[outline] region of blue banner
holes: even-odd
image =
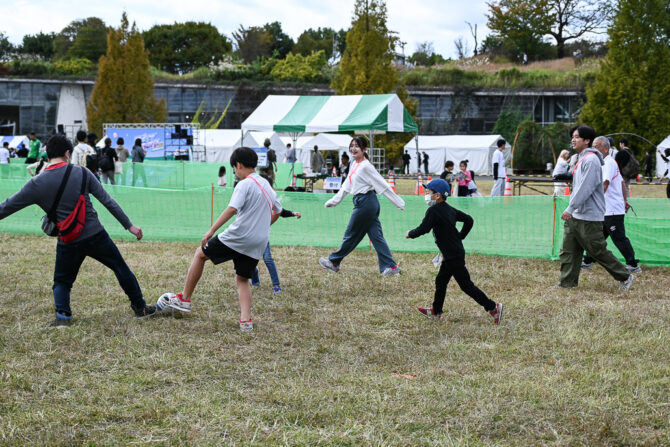
[[[188,153],[192,146],[192,128],[182,129],[178,134],[173,126],[172,128],[108,128],[106,136],[112,139],[113,146],[115,146],[118,138],[120,137],[124,139],[124,146],[130,150],[134,145],[137,138],[141,139],[143,148],[146,152],[146,159],[174,159],[175,153],[178,155]]]

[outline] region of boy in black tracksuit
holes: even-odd
[[[499,324],[502,317],[503,305],[490,300],[487,295],[473,284],[465,264],[465,253],[462,241],[472,228],[474,220],[470,216],[452,207],[446,203],[446,198],[449,193],[449,186],[445,180],[437,179],[432,181],[427,185],[425,199],[429,207],[421,224],[416,228],[407,232],[406,238],[416,238],[427,233],[432,229],[435,241],[443,257],[440,269],[435,281],[436,288],[432,308],[417,308],[419,312],[428,317],[440,319],[448,283],[453,275],[462,290],[484,308],[493,318],[495,324]],[[463,226],[460,232],[456,229],[456,222],[463,222]]]

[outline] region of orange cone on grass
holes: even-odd
[[[418,195],[423,195],[424,193],[424,187],[423,185],[421,172],[419,170],[417,184],[415,190],[415,194]]]
[[[513,196],[512,188],[511,187],[511,183],[509,177],[507,177],[506,180],[505,184],[504,197],[509,197]]]
[[[389,184],[391,188],[391,189],[394,193],[396,192],[395,187],[395,183],[393,170],[390,170],[389,173]]]
[[[564,191],[564,195],[566,196],[570,196],[571,194],[570,187],[568,186],[566,186]]]
[[[294,173],[292,177],[291,183],[291,187],[295,188],[296,186],[296,174]]]

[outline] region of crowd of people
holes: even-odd
[[[146,303],[137,279],[100,222],[90,199],[91,193],[139,241],[143,236],[142,229],[136,226],[101,185],[98,173],[102,173],[103,181],[114,182],[115,164],[130,156],[122,139],[117,140],[117,148],[113,150],[109,137],[99,155],[109,158],[111,164],[99,163],[91,170],[90,157],[95,154],[90,135],[80,130],[75,147],[63,134],[51,137],[45,146],[49,163],[16,193],[0,204],[0,220],[34,203],[46,211],[45,222],[53,221],[57,229],[53,235],[58,235],[53,285],[55,317],[51,325],[61,327],[71,324],[70,292],[84,258],[91,257],[113,270],[137,317],[142,318],[155,314],[156,310],[173,309],[189,313],[192,309],[192,298],[207,261],[217,264],[228,261],[233,262],[240,306],[239,326],[241,330],[253,330],[251,286],[260,284],[257,265],[262,257],[270,273],[274,294],[281,294],[281,287],[269,240],[270,226],[280,217],[301,217],[301,213],[284,210],[273,187],[276,158],[267,141],[267,163],[259,167],[257,152],[244,146],[233,151],[230,161],[235,177],[234,189],[228,205],[204,235],[187,272],[181,292],[163,294],[154,306]],[[625,235],[624,216],[629,207],[625,171],[606,137],[597,137],[592,127],[581,125],[571,130],[571,144],[577,155],[569,162],[568,154],[560,153],[562,170],[566,165],[573,184],[569,204],[561,216],[564,221],[564,234],[560,255],[560,279],[555,288],[577,287],[581,270],[588,269],[597,261],[618,282],[621,290],[628,290],[641,269],[630,241]],[[496,324],[501,323],[504,305],[491,299],[474,284],[466,267],[463,242],[474,225],[474,218],[446,203],[454,185],[458,196],[475,195],[474,176],[468,169],[467,160],[462,160],[459,172],[454,172],[454,162],[447,162],[443,175],[427,184],[425,199],[428,209],[419,225],[405,234],[411,240],[432,231],[440,256],[432,307],[417,307],[418,312],[433,319],[440,319],[448,283],[453,276],[460,288],[487,312]],[[406,205],[369,161],[367,140],[360,136],[352,139],[349,148],[351,159],[343,153],[342,172],[347,174],[338,193],[324,204],[326,208],[338,206],[347,195],[352,195],[354,206],[339,249],[319,259],[320,266],[331,273],[340,272],[342,262],[367,234],[377,253],[379,272],[383,277],[397,277],[401,271],[384,237],[377,195],[383,195],[401,211]],[[506,175],[502,153],[506,141],[501,140],[492,162],[496,184],[491,195],[498,195],[499,183]],[[625,257],[625,266],[606,248],[608,236]],[[144,153],[139,138],[132,150],[133,163],[142,163]],[[235,216],[234,221],[220,235],[215,233]]]

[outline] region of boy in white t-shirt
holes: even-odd
[[[10,154],[8,146],[8,142],[4,142],[2,147],[0,149],[0,164],[9,164],[9,162]]]
[[[270,225],[275,222],[282,210],[276,194],[268,182],[255,172],[258,159],[256,152],[248,147],[239,147],[230,156],[230,162],[239,181],[230,200],[229,204],[202,239],[202,246],[197,249],[188,272],[183,292],[176,294],[164,294],[156,305],[160,308],[170,307],[185,312],[190,312],[192,294],[202,274],[205,262],[210,259],[215,265],[232,259],[234,265],[241,311],[240,318],[240,329],[247,331],[254,330],[250,311],[251,305],[251,289],[249,281],[268,244]],[[235,215],[237,219],[225,230],[213,238],[216,231]]]

